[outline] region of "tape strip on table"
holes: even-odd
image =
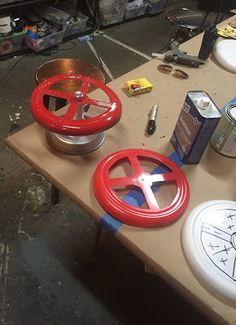
[[[105,213],[100,222],[100,223],[104,228],[108,230],[113,234],[115,235],[116,233],[123,223],[120,221],[116,219],[109,214]],[[142,193],[134,189],[127,193],[123,198],[124,201],[129,204],[134,206],[139,207],[145,202],[145,199]],[[167,157],[170,159],[174,162],[180,167],[184,166],[183,165],[183,164],[179,159],[176,153],[177,152],[173,152]],[[235,97],[230,101],[220,110],[222,114],[224,111],[226,106],[233,103],[236,103],[236,97]],[[161,173],[164,169],[159,166],[153,170],[152,173]],[[155,193],[158,189],[158,186],[157,186],[153,189]]]

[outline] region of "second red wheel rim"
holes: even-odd
[[[189,197],[189,188],[187,180],[183,172],[173,161],[162,155],[152,151],[140,149],[127,149],[110,155],[102,160],[95,171],[94,178],[94,190],[96,198],[105,211],[115,218],[129,225],[145,227],[155,227],[167,225],[177,220],[183,213],[188,203]],[[176,194],[169,205],[160,209],[158,201],[153,192],[153,185],[160,185],[166,183],[174,183],[176,187]],[[146,203],[146,207],[138,207],[125,202],[122,198],[118,196],[114,188],[121,187],[136,188],[143,193]],[[123,177],[110,177],[110,172],[113,167],[123,163],[124,159],[129,161],[132,171],[132,175]],[[165,172],[156,172],[148,173],[143,169],[141,163],[142,159],[155,162],[157,167],[160,166],[167,168]]]

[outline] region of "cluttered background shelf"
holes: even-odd
[[[23,1],[19,2],[9,1],[5,2],[0,5],[0,59],[8,57],[12,55],[18,54],[22,51],[29,49],[38,52],[59,44],[69,39],[92,33],[100,26],[104,27],[123,22],[130,19],[148,14],[156,14],[164,11],[165,0],[135,0],[131,2],[127,0],[105,1],[91,1],[87,0],[79,2],[72,0],[68,2],[66,6],[59,1],[51,1],[37,0],[35,1]]]

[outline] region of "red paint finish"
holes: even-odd
[[[182,170],[172,161],[165,156],[152,151],[140,149],[128,149],[111,154],[102,160],[95,171],[94,178],[94,190],[96,198],[105,211],[114,217],[123,222],[130,225],[144,227],[156,227],[168,225],[178,219],[184,211],[188,203],[190,194],[187,180]],[[161,184],[170,182],[175,182],[177,190],[175,197],[169,206],[164,208],[159,208],[157,201],[151,187],[153,185]],[[115,192],[114,187],[126,187],[128,186],[135,187],[142,191],[146,201],[148,208],[136,207],[123,201]],[[109,178],[109,172],[114,165],[118,165],[127,158],[133,170],[132,176],[113,178]],[[149,174],[144,171],[140,163],[141,159],[149,160],[165,167],[170,171],[160,174]]]
[[[102,83],[94,79],[80,75],[58,75],[47,79],[38,85],[33,92],[31,98],[31,111],[33,116],[38,123],[50,131],[61,134],[77,136],[95,134],[107,130],[116,124],[121,119],[121,102],[115,93],[108,87]],[[66,100],[68,104],[67,110],[63,116],[56,115],[55,112],[49,111],[44,104],[44,96],[51,96],[57,98],[61,98]],[[76,97],[75,93],[65,92],[53,89],[53,86],[66,80],[67,81],[80,81],[81,85],[77,88],[82,93],[80,97]],[[83,119],[75,119],[75,116],[78,115],[83,106],[88,104],[103,108],[102,113],[94,117]],[[88,96],[88,92],[91,86],[98,88],[104,92],[109,97],[108,101],[102,101],[91,98],[92,94],[91,92]]]

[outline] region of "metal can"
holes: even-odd
[[[224,113],[218,125],[213,134],[210,142],[214,149],[221,154],[222,154],[229,157],[236,157],[236,104],[231,104],[227,106],[226,107]]]
[[[188,91],[183,107],[181,111],[172,136],[170,140],[179,158],[183,163],[190,164],[194,164],[198,163],[221,117],[221,114],[213,101],[207,93],[203,91]]]

